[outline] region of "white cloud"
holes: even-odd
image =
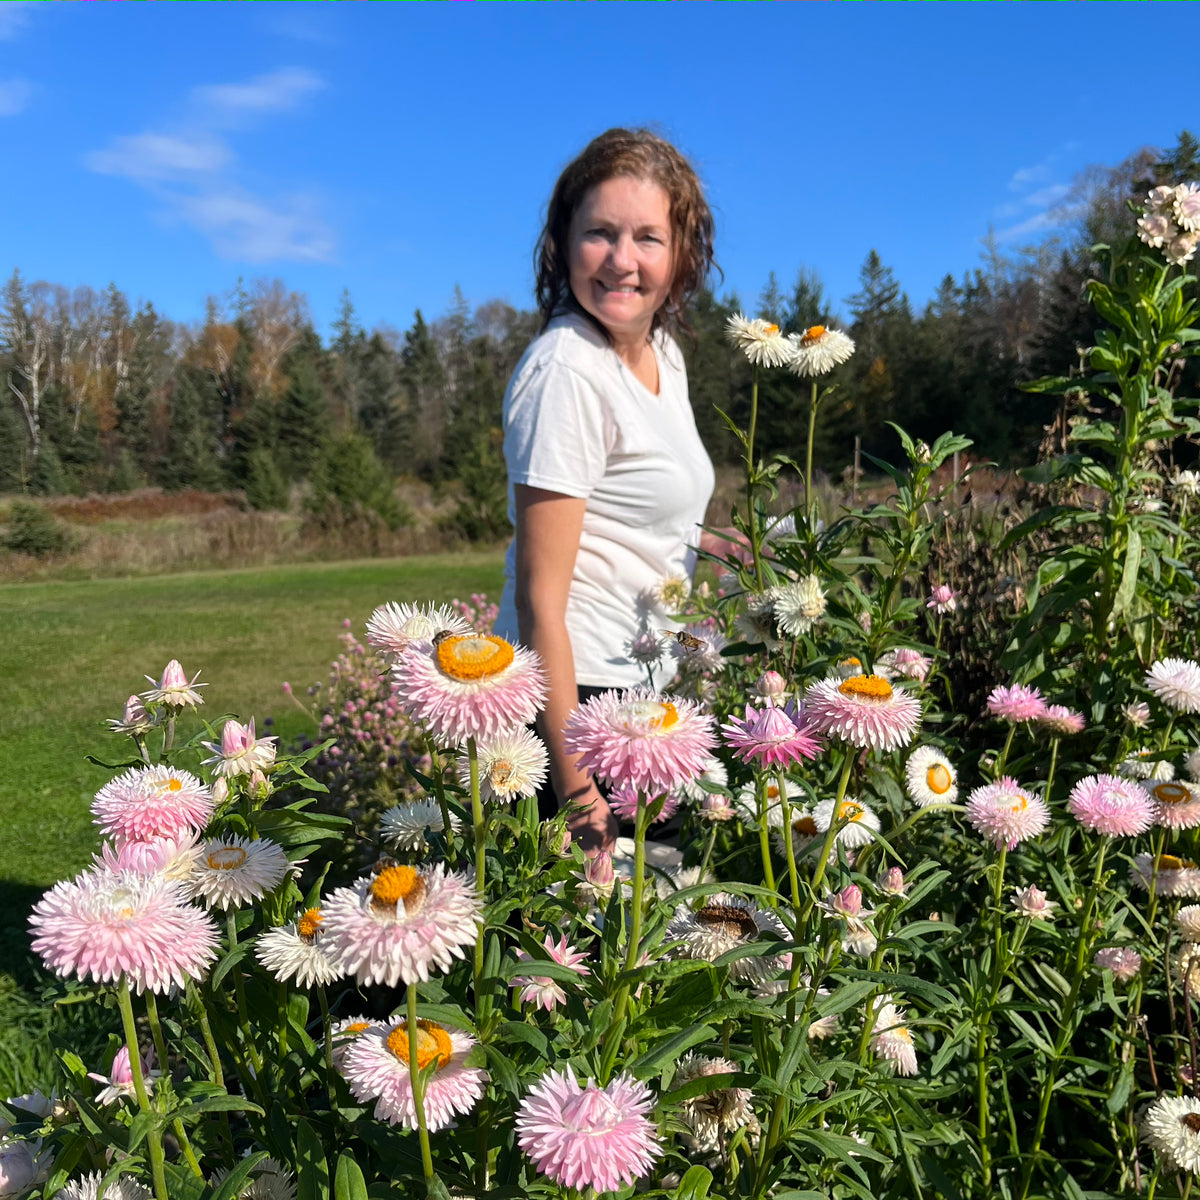
[[[211,85],[193,88],[192,97],[210,119],[225,119],[264,113],[288,111],[307,95],[324,87],[324,81],[316,74],[301,68],[283,68],[268,74],[258,76],[245,83]]]
[[[14,1],[10,3],[0,3],[0,41],[13,40],[28,25],[31,14],[32,4]]]
[[[1041,162],[1015,169],[1006,186],[1012,197],[994,207],[992,215],[998,220],[1015,222],[995,233],[996,241],[1002,243],[1048,231],[1066,225],[1073,215],[1064,203],[1071,190],[1071,184],[1053,178],[1059,173],[1061,161],[1076,146],[1068,144],[1048,154]]]
[[[1058,204],[1071,190],[1070,185],[1066,183],[1060,182],[1048,185],[1024,197],[1024,203],[1030,206],[1045,207]]]
[[[26,108],[32,93],[32,89],[29,83],[22,79],[0,80],[0,117],[17,115]]]
[[[162,180],[176,180],[221,170],[232,162],[232,155],[227,145],[216,137],[205,134],[179,136],[148,132],[114,139],[108,148],[90,153],[85,160],[88,166],[98,173],[121,176],[137,181]]]
[[[312,199],[302,195],[282,198],[272,204],[253,194],[236,189],[228,191],[176,197],[178,212],[186,222],[209,237],[218,254],[227,259],[260,263],[275,261],[329,262],[334,260],[336,240],[328,226],[315,215]]]

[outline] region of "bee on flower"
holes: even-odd
[[[734,346],[740,350],[753,365],[767,367],[780,367],[790,364],[795,351],[793,343],[781,333],[779,326],[760,318],[748,318],[739,313],[729,317],[726,326],[727,335]]]

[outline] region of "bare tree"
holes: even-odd
[[[288,291],[280,279],[260,279],[253,282],[246,306],[246,315],[250,325],[253,341],[250,369],[251,381],[257,394],[266,397],[277,393],[282,383],[279,366],[286,353],[298,343],[306,326],[310,323],[306,298],[298,292]]]
[[[0,342],[8,356],[7,389],[14,399],[26,426],[31,457],[36,459],[41,447],[41,403],[45,382],[44,372],[49,354],[51,341],[47,284],[26,288],[18,271],[14,271],[0,297]]]

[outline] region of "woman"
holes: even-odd
[[[646,599],[666,576],[691,574],[714,475],[691,414],[682,354],[668,333],[713,264],[713,221],[694,170],[672,145],[645,130],[612,129],[595,139],[565,170],[554,188],[535,258],[538,304],[544,327],[515,370],[504,400],[505,452],[509,481],[509,514],[516,531],[509,553],[497,631],[536,650],[549,675],[549,698],[537,727],[550,752],[550,784],[560,805],[581,805],[570,826],[586,850],[613,845],[618,826],[603,794],[562,748],[562,726],[577,704],[598,690],[630,687],[644,680],[642,668],[627,655],[633,637],[667,623]]]

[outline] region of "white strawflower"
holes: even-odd
[[[1200,472],[1193,470],[1181,470],[1176,473],[1173,483],[1174,490],[1190,497],[1200,496]]]
[[[1174,920],[1177,929],[1180,935],[1187,943],[1200,943],[1200,905],[1192,904],[1181,907],[1175,915]]]
[[[1175,218],[1181,229],[1188,232],[1200,232],[1200,186],[1192,183],[1185,183],[1177,186],[1174,190],[1174,199],[1173,210]]]
[[[1178,658],[1167,658],[1154,663],[1146,675],[1146,686],[1168,707],[1184,712],[1200,712],[1200,665],[1193,660]]]
[[[1194,1097],[1178,1097],[1164,1095],[1154,1102],[1147,1111],[1142,1122],[1142,1137],[1162,1158],[1168,1171],[1181,1170],[1193,1174],[1200,1172],[1200,1100]]]
[[[1164,243],[1176,235],[1177,231],[1171,220],[1164,212],[1150,211],[1138,220],[1138,237],[1146,244],[1153,248],[1161,248]]]
[[[272,891],[283,881],[289,866],[285,853],[279,845],[267,839],[252,840],[232,835],[208,841],[203,847],[188,881],[193,896],[202,897],[208,906],[227,910],[245,905]]]
[[[793,348],[792,358],[788,366],[793,373],[803,378],[814,378],[827,373],[850,358],[855,351],[855,342],[843,332],[815,324],[801,333],[788,336]]]
[[[774,591],[773,611],[779,629],[788,636],[795,637],[808,633],[825,612],[827,602],[818,577],[814,574],[810,574],[801,580],[783,585]]]
[[[522,726],[480,742],[477,751],[480,791],[482,800],[506,805],[522,797],[536,794],[547,777],[548,755],[545,745],[533,732]],[[465,755],[459,759],[460,783],[469,788],[469,764]]]
[[[411,851],[421,851],[425,845],[425,835],[427,830],[435,833],[444,831],[443,813],[439,802],[431,798],[398,804],[384,812],[380,821],[380,837],[401,849]],[[462,822],[451,812],[451,824],[453,832],[458,832]]]
[[[778,326],[758,318],[747,318],[740,313],[729,317],[725,330],[732,343],[742,351],[750,362],[756,366],[777,367],[788,364],[794,351],[790,340],[783,336]]]

